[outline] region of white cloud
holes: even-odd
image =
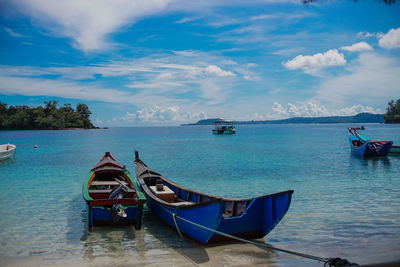
[[[112,1],[104,0],[87,0],[83,1],[79,0],[60,1],[46,0],[14,0],[21,11],[29,15],[37,21],[45,28],[58,35],[70,37],[74,40],[77,47],[85,51],[91,51],[107,48],[107,35],[116,31],[122,26],[131,24],[140,18],[156,13],[163,9],[171,0],[148,0],[144,1],[138,0],[116,0]]]
[[[190,50],[186,50],[184,51],[173,51],[174,53],[175,54],[179,56],[184,56],[191,57],[198,56],[198,53],[195,51]]]
[[[183,18],[175,23],[184,23],[203,18],[205,14],[213,19],[208,25],[217,27],[239,23],[242,19],[218,15],[213,10],[225,6],[234,7],[254,5],[282,2],[278,0],[255,0],[245,3],[239,0],[221,1],[208,0],[198,1],[174,0],[148,0],[144,1],[140,0],[72,0],[64,1],[42,0],[11,0],[17,7],[19,11],[30,16],[34,20],[35,24],[48,30],[56,36],[68,37],[73,39],[75,47],[87,52],[106,49],[112,47],[112,42],[108,39],[108,35],[117,31],[124,26],[130,25],[143,18],[149,16],[162,12],[166,13],[187,12],[201,14],[196,16]],[[303,15],[293,15],[300,18]],[[293,0],[289,0],[286,2],[296,2]]]
[[[284,13],[280,12],[282,13],[264,14],[250,17],[250,20],[259,20],[276,19],[285,20],[300,19],[304,19],[304,18],[316,16],[316,14],[310,12],[294,13]]]
[[[364,31],[360,32],[357,35],[358,37],[363,38],[369,38],[374,37],[381,38],[383,35],[384,34],[380,32],[376,33],[372,33]]]
[[[368,43],[364,42],[358,42],[360,43],[356,43],[350,46],[342,46],[341,49],[344,50],[352,52],[369,51],[373,50],[373,49]]]
[[[399,95],[400,74],[400,67],[398,63],[395,59],[374,53],[361,53],[357,59],[352,62],[347,68],[348,73],[341,75],[332,77],[328,77],[317,87],[315,100],[321,103],[327,103],[335,106],[352,105],[356,103],[363,103],[363,105],[375,105],[384,106],[389,99],[394,98]]]
[[[222,63],[224,65],[234,65],[238,64],[238,63],[232,60],[228,59],[229,60],[223,60]]]
[[[248,78],[244,75],[256,76],[251,73],[242,74],[238,71],[238,78],[231,70],[223,69],[216,65],[224,61],[231,63],[230,59],[203,52],[194,52],[190,55],[172,52],[172,54],[160,54],[156,56],[149,56],[132,60],[104,62],[89,66],[65,67],[48,67],[14,66],[0,65],[0,92],[8,95],[17,94],[31,96],[54,96],[68,98],[100,101],[114,103],[127,103],[132,104],[139,108],[154,104],[165,105],[189,105],[199,110],[201,106],[207,106],[222,103],[229,95],[231,90],[234,86],[233,81],[238,81],[239,77],[243,81]],[[110,82],[113,77],[118,77],[120,83],[116,86]],[[238,65],[227,65],[223,68],[231,67],[238,68]]]
[[[163,107],[156,105],[150,107],[146,107],[135,112],[136,113],[131,113],[127,112],[125,116],[120,119],[128,122],[143,122],[148,123],[169,122],[187,122],[200,120],[206,118],[206,114],[203,112],[194,113],[181,111],[179,106],[173,106]]]
[[[355,115],[364,112],[380,114],[382,110],[376,109],[370,106],[365,106],[360,104],[356,104],[352,106],[348,107],[330,109],[330,110],[323,105],[313,102],[309,102],[296,104],[288,103],[285,106],[277,102],[274,102],[271,113],[267,114],[266,118],[273,119],[279,119],[295,117],[316,117],[339,116],[346,116]]]
[[[282,63],[286,68],[291,70],[298,69],[302,69],[306,73],[313,74],[324,68],[336,66],[342,66],[346,64],[343,53],[339,53],[337,49],[333,49],[323,53],[318,53],[314,55],[310,56],[306,56],[300,55],[297,56],[293,59],[286,62]]]
[[[380,39],[379,41],[379,45],[383,48],[387,49],[391,49],[400,48],[400,28],[396,28],[398,29],[391,29],[388,33],[383,35]]]
[[[215,75],[221,77],[236,76],[235,74],[230,71],[226,71],[221,69],[220,67],[214,65],[210,65],[205,68],[205,72],[210,75]]]
[[[6,27],[3,28],[10,36],[20,38],[26,37],[25,36],[19,33],[18,33],[11,29]]]

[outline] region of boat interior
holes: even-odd
[[[359,140],[353,140],[351,141],[352,143],[355,147],[359,147],[363,145],[364,144],[366,143]]]
[[[223,203],[223,217],[227,218],[230,217],[237,217],[245,213],[247,209],[251,204],[254,200],[254,198],[248,199],[236,199],[220,198],[213,196],[197,192],[180,186],[164,178],[161,178],[161,175],[155,172],[150,171],[146,172],[146,177],[143,177],[143,180],[147,186],[150,191],[158,198],[168,203],[173,206],[184,205],[194,205],[211,201],[217,199],[222,199]]]
[[[122,184],[125,186],[128,192],[123,198],[134,198],[136,195],[136,191],[133,185],[129,181],[129,180],[123,172],[101,172],[99,173],[95,172],[92,180],[89,184],[89,191],[88,189],[89,194],[94,200],[99,199],[108,199],[108,198],[112,191]]]

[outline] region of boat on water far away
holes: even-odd
[[[391,150],[390,148],[389,154],[394,155],[400,155],[400,146],[394,145],[392,145]]]
[[[349,138],[349,142],[351,149],[352,153],[358,156],[367,157],[383,157],[387,155],[391,149],[393,142],[391,141],[373,141],[359,134],[356,128],[350,127],[348,128]]]
[[[14,152],[14,158],[15,156],[16,146],[12,144],[2,144],[4,145],[0,145],[0,161],[6,160],[10,158]]]
[[[236,131],[232,121],[214,121],[215,125],[215,127],[212,131],[213,135],[214,134],[224,135],[235,134]]]
[[[145,198],[136,182],[132,177],[130,173],[125,167],[120,165],[108,151],[99,162],[89,173],[83,183],[82,193],[87,205],[88,222],[90,232],[97,225],[109,225],[116,224],[129,225],[134,224],[136,229],[141,229],[143,206],[145,202]]]
[[[252,198],[240,199],[226,198],[200,193],[177,184],[171,181],[149,168],[143,161],[139,159],[139,155],[137,151],[135,153],[135,165],[138,182],[147,200],[147,206],[163,221],[177,230],[200,242],[205,243],[226,240],[226,237],[193,224],[194,223],[224,233],[250,239],[257,238],[261,238],[268,234],[279,222],[285,215],[290,205],[293,190]]]

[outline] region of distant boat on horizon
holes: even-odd
[[[212,131],[213,134],[218,135],[226,135],[235,134],[236,130],[235,131],[235,127],[232,121],[227,121],[221,120],[219,121],[214,121],[215,127]]]

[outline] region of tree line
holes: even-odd
[[[385,123],[400,123],[400,100],[399,98],[396,102],[393,100],[390,101],[386,110],[386,113],[383,115]]]
[[[5,103],[0,102],[0,129],[3,130],[37,129],[57,129],[80,128],[90,129],[95,128],[90,119],[91,112],[86,104],[78,103],[75,110],[70,104],[63,104],[65,105],[57,109],[58,101],[54,100],[52,101],[45,101],[43,106],[31,107],[25,105],[9,106]]]

